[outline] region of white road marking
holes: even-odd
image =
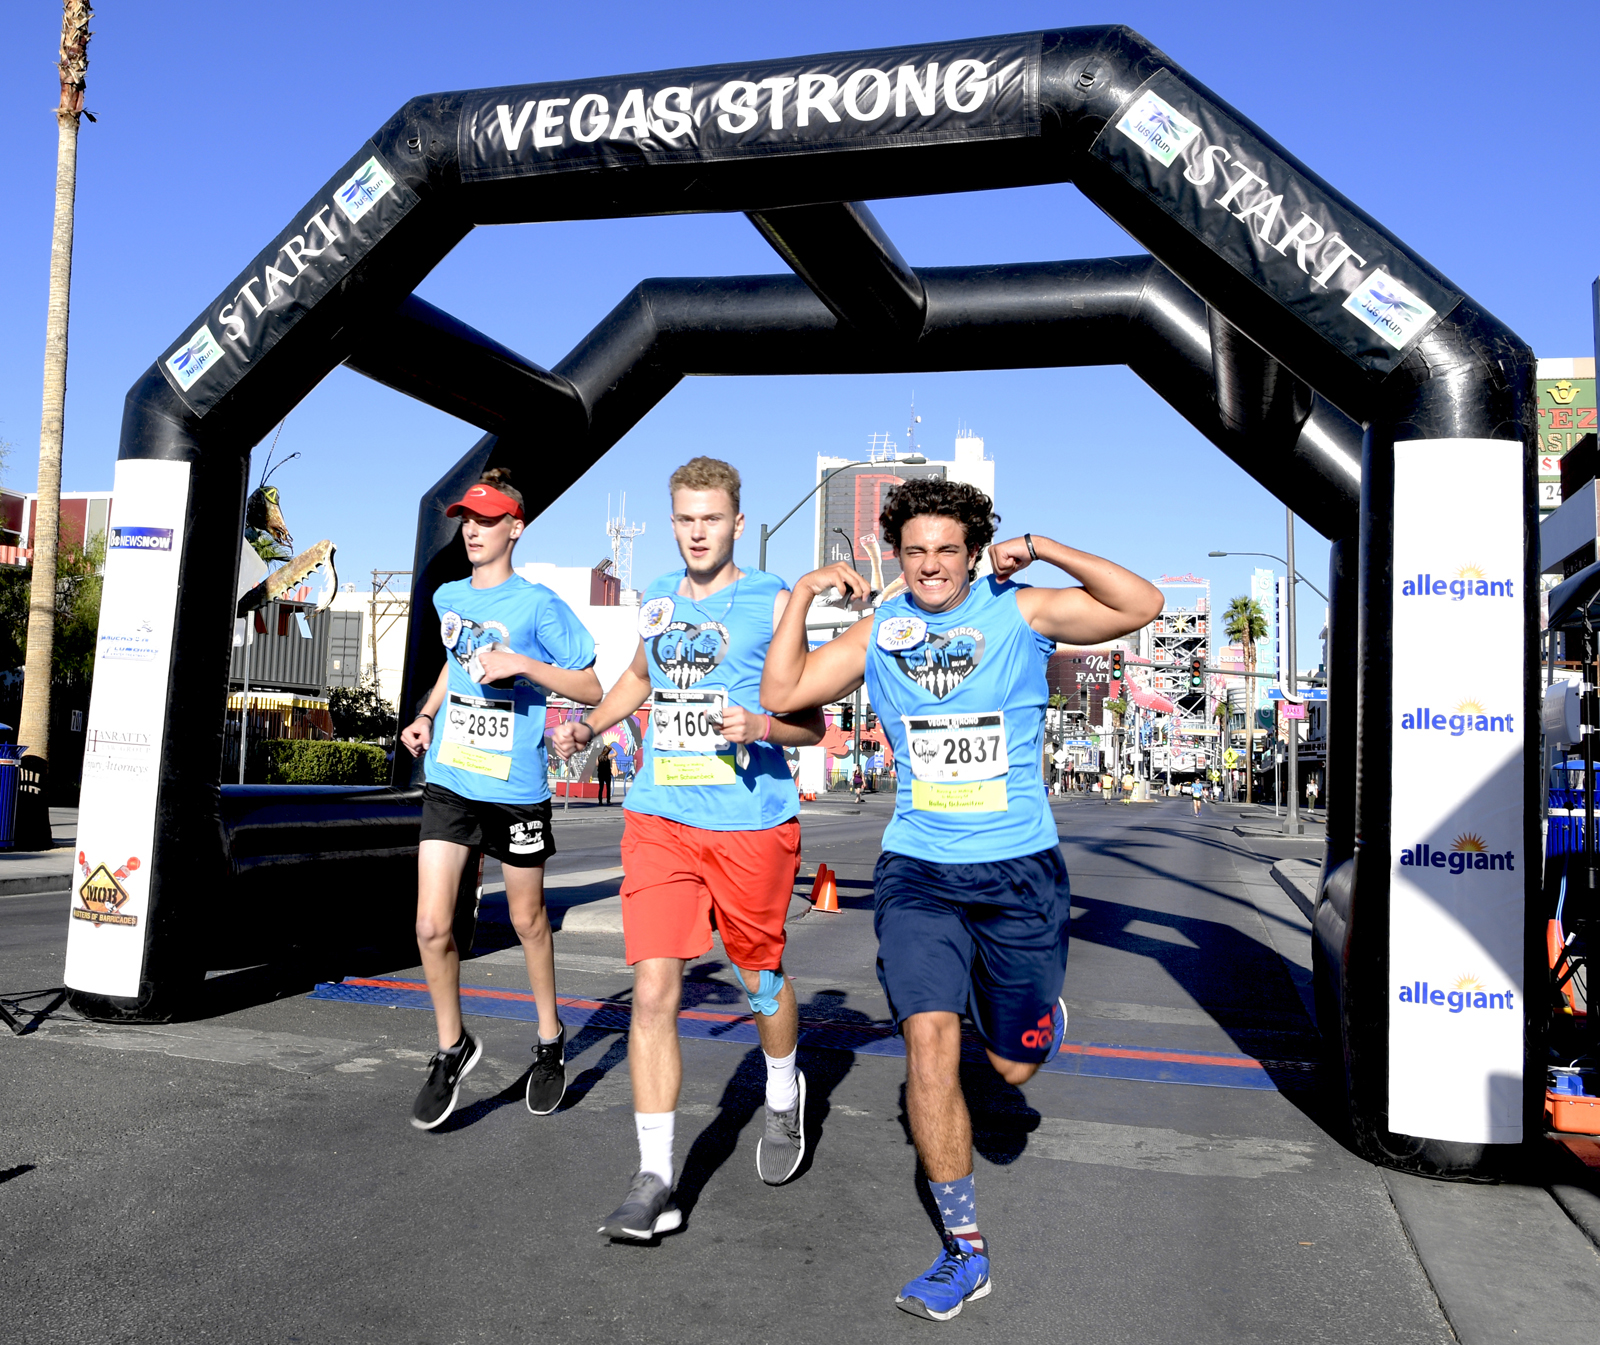
[[[344,1062],[370,1047],[369,1043],[201,1024],[134,1026],[106,1026],[62,1021],[44,1023],[20,1043],[33,1038],[126,1051],[154,1052],[174,1057],[233,1064],[258,1064],[297,1073],[313,1073]],[[368,1059],[361,1072],[379,1062]]]

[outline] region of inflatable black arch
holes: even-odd
[[[1541,985],[1535,750],[1536,529],[1531,351],[1485,309],[1140,36],[1125,27],[1096,27],[754,64],[418,97],[390,119],[132,387],[125,408],[84,790],[67,971],[74,1005],[91,1016],[135,1021],[166,1016],[226,938],[260,939],[256,923],[323,920],[306,896],[351,911],[414,890],[415,795],[218,786],[235,592],[234,570],[252,446],[340,362],[487,431],[420,502],[404,705],[435,677],[443,654],[423,617],[433,588],[467,569],[443,506],[490,461],[518,466],[534,513],[549,505],[685,375],[917,371],[1126,363],[1238,464],[1332,541],[1333,800],[1314,937],[1319,1014],[1361,1151],[1392,1165],[1448,1175],[1477,1175],[1539,1124],[1538,1020],[1523,991]],[[412,296],[415,286],[476,224],[745,211],[793,275],[644,281],[553,371],[535,365]],[[1086,261],[912,269],[858,198],[987,189],[1070,180],[1153,255]]]

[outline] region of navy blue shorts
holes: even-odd
[[[1050,1018],[1063,985],[1070,937],[1070,884],[1060,850],[1054,847],[1030,856],[988,863],[939,864],[885,851],[875,867],[875,931],[879,940],[878,975],[898,1023],[915,1013],[941,1011],[969,1014],[984,1044],[1000,1058],[1020,1063],[1039,1063],[1048,1055]]]

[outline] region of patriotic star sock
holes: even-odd
[[[986,1254],[985,1242],[977,1227],[975,1187],[975,1173],[950,1182],[929,1182],[930,1190],[937,1204],[946,1234],[964,1246],[966,1250],[982,1255]]]

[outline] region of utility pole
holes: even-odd
[[[19,848],[49,848],[53,840],[48,817],[48,770],[56,599],[60,485],[63,442],[79,117],[84,115],[84,100],[92,10],[88,0],[64,0],[62,34],[58,60],[60,99],[54,114],[58,124],[58,157],[49,282],[37,496],[33,527],[32,566],[24,687],[17,742],[29,748],[22,765],[17,836]]]
[[[1295,565],[1295,515],[1286,508],[1287,544],[1286,557],[1288,570],[1286,616],[1286,635],[1287,651],[1280,651],[1280,667],[1287,657],[1286,699],[1284,703],[1284,722],[1287,732],[1287,809],[1285,828],[1286,834],[1301,835],[1304,830],[1299,813],[1298,788],[1298,741],[1300,720],[1288,718],[1289,707],[1294,705],[1297,692],[1296,653],[1296,601],[1297,573]]]

